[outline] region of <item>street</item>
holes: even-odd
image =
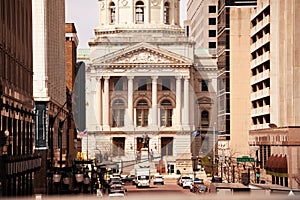
[[[112,199],[117,199],[148,200],[164,200],[162,199],[171,200],[193,200],[206,199],[208,200],[225,199],[241,200],[240,199],[246,200],[250,199],[261,200],[282,200],[286,199],[291,200],[295,200],[299,198],[299,196],[288,196],[286,193],[282,194],[269,194],[261,192],[255,191],[248,193],[243,193],[231,194],[227,192],[221,192],[218,194],[207,193],[205,194],[197,194],[193,193],[188,189],[184,189],[176,184],[176,180],[167,180],[164,185],[155,185],[151,184],[149,188],[138,188],[134,185],[126,185],[125,187],[127,190],[125,197],[110,197],[106,194],[102,197],[97,197],[96,194],[83,194],[61,195],[47,195],[49,196],[41,195],[37,195],[30,197],[15,197],[12,199],[29,200],[47,200],[64,199],[81,200]],[[7,200],[11,200],[11,198],[7,198]]]

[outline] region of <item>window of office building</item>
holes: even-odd
[[[209,25],[216,25],[216,18],[209,18]]]
[[[209,48],[216,48],[216,42],[209,42]]]
[[[216,37],[216,30],[209,30],[209,37]]]
[[[208,10],[209,8],[209,13],[216,13],[216,6],[209,6],[209,7]]]

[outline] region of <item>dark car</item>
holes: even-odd
[[[195,178],[190,188],[190,191],[193,192],[197,192],[199,188],[202,188],[200,187],[204,186],[204,182],[203,179]]]
[[[221,177],[213,176],[215,177],[213,177],[211,182],[214,183],[222,183],[223,181]]]
[[[134,184],[135,176],[136,175],[127,175],[126,177],[122,178],[122,182],[125,183]]]

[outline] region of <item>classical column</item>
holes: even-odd
[[[133,81],[134,77],[133,76],[129,76],[127,77],[128,81],[128,113],[129,119],[128,124],[129,126],[133,126],[134,118],[133,113],[134,115],[133,110],[134,112],[133,107]]]
[[[176,76],[176,109],[175,114],[176,112],[175,119],[175,125],[180,125],[182,124],[181,119],[182,121],[181,112],[181,84],[182,76]]]
[[[103,125],[104,129],[108,129],[109,127],[109,120],[110,116],[109,107],[110,109],[109,100],[109,81],[110,77],[109,76],[105,76],[103,77],[104,79],[104,87],[103,108]]]
[[[184,79],[184,101],[183,118],[183,125],[189,125],[189,78],[191,77],[185,76]]]
[[[157,76],[153,76],[151,77],[152,79],[152,124],[153,126],[157,126],[157,81],[158,77]]]
[[[98,86],[96,90],[96,94],[95,109],[96,120],[97,120],[99,128],[101,125],[102,127],[102,87],[101,82],[102,78],[101,76],[96,78],[97,82],[97,86]]]

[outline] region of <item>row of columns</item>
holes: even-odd
[[[98,124],[103,127],[104,130],[110,128],[110,108],[109,99],[109,76],[105,76],[101,77],[97,77],[94,82],[92,79],[91,83],[94,83],[97,85],[96,90],[91,91],[94,99],[95,116]],[[175,121],[174,125],[181,126],[179,125],[188,126],[189,124],[189,77],[176,76],[176,100],[175,117]],[[133,97],[134,89],[133,91],[134,86],[133,81],[135,76],[127,76],[128,83],[128,107],[126,113],[129,117],[125,119],[125,124],[130,127],[135,126],[134,115]],[[150,125],[156,126],[158,125],[158,121],[157,88],[157,84],[158,76],[152,76],[152,103],[151,114],[152,124]],[[182,78],[184,78],[183,91],[183,101],[184,105],[182,110]],[[102,78],[104,79],[103,90],[103,94],[102,91]]]

